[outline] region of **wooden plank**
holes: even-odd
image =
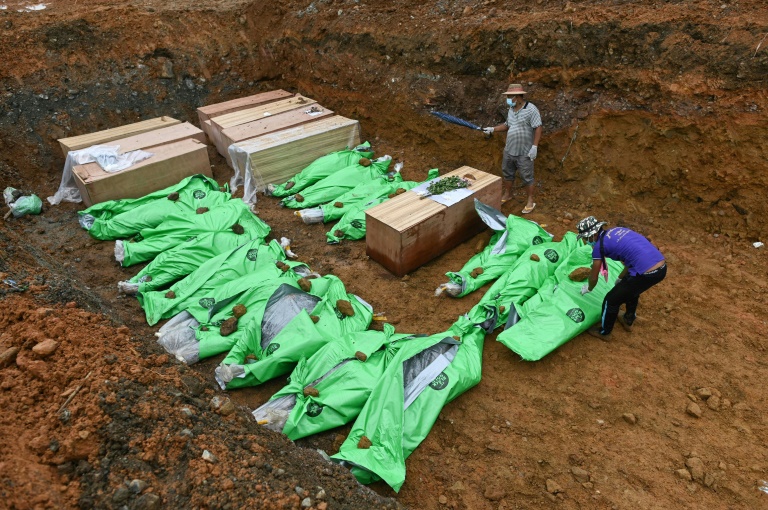
[[[334,112],[316,104],[308,106],[303,106],[257,120],[228,128],[221,131],[221,138],[223,146],[227,148],[234,143],[252,139],[270,133],[304,124],[310,122],[314,122],[333,115]],[[225,149],[225,156],[231,167],[231,161],[228,153]]]
[[[182,121],[164,116],[105,130],[76,136],[58,139],[65,158],[69,151],[77,150],[89,147],[93,145],[104,144],[122,138],[151,131],[181,123]]]
[[[180,141],[186,139],[194,139],[203,144],[207,143],[204,132],[188,122],[167,127],[125,138],[115,140],[109,143],[120,146],[120,154],[141,149],[150,149],[157,146]]]
[[[223,115],[241,110],[250,108],[261,104],[265,104],[291,97],[295,94],[280,89],[272,91],[266,92],[227,101],[199,107],[197,110],[200,126],[209,138],[211,137],[210,132],[205,128],[205,123],[214,117]]]
[[[228,146],[225,146],[221,136],[221,131],[225,129],[264,118],[264,117],[284,112],[299,107],[309,107],[317,103],[315,101],[300,95],[297,95],[291,98],[273,102],[268,104],[246,109],[220,116],[210,119],[211,123],[211,137],[217,149],[222,156],[226,156]]]
[[[73,171],[77,185],[86,206],[105,201],[122,198],[138,198],[157,190],[170,186],[191,175],[198,174],[212,176],[206,145],[195,139],[188,139],[152,148],[153,156],[125,170],[114,173],[105,172],[96,162],[75,166]]]
[[[359,121],[336,115],[291,128],[271,133],[243,142],[233,144],[237,159],[232,163],[237,173],[243,175],[247,172],[253,176],[254,189],[245,189],[246,196],[257,190],[261,191],[267,184],[283,182],[292,177],[316,159],[331,152],[358,145],[360,141]]]
[[[473,206],[476,199],[500,210],[501,204],[501,178],[467,166],[463,166],[440,177],[454,176],[467,177],[472,181],[469,189],[475,193],[448,207],[427,198],[422,198],[413,191],[406,192],[366,211],[366,251],[368,255],[397,276],[403,276],[468,239],[486,228]]]

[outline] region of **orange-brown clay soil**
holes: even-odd
[[[45,205],[42,215],[5,220],[0,233],[0,506],[11,508],[301,508],[368,508],[383,507],[497,509],[763,508],[768,502],[761,488],[768,479],[766,376],[768,252],[752,243],[768,241],[768,147],[765,79],[768,74],[768,10],[762,1],[551,1],[445,0],[430,2],[333,0],[271,1],[49,0],[43,10],[28,10],[32,2],[0,1],[0,183],[48,197],[58,188],[64,160],[56,139],[164,115],[196,123],[195,107],[276,88],[304,94],[342,115],[357,119],[376,152],[404,162],[404,177],[422,180],[433,166],[446,173],[464,164],[499,175],[503,141],[429,116],[432,108],[487,126],[503,121],[502,92],[510,81],[523,84],[542,113],[544,132],[536,162],[536,208],[529,216],[559,238],[586,214],[639,230],[657,244],[668,260],[668,278],[643,296],[632,333],[616,328],[609,344],[583,334],[537,363],[525,362],[489,335],[484,346],[482,382],[446,407],[428,437],[407,461],[407,480],[399,494],[380,484],[362,488],[344,468],[325,462],[316,449],[335,454],[348,427],[293,442],[256,424],[249,413],[285,384],[283,378],[255,388],[222,393],[212,378],[220,356],[186,368],[163,353],[136,300],[118,295],[116,283],[138,272],[115,263],[112,243],[94,241],[77,223],[78,204]],[[486,231],[401,279],[366,257],[364,241],[325,245],[326,224],[307,225],[266,196],[255,207],[276,238],[289,237],[294,251],[318,273],[336,275],[404,333],[441,332],[479,300],[484,289],[461,299],[433,297],[446,272],[458,270],[491,235]],[[211,146],[214,177],[223,185],[231,170]],[[518,215],[525,202],[522,188],[502,211]]]

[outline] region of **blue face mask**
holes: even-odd
[[[516,104],[516,102],[512,100],[514,99],[508,98],[506,100],[507,105],[511,107],[514,107]]]

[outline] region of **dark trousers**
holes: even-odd
[[[600,333],[604,335],[610,334],[613,328],[622,304],[626,304],[625,321],[631,325],[635,318],[640,294],[644,292],[664,279],[667,272],[666,264],[651,272],[635,276],[627,276],[610,291],[605,297],[602,308]]]

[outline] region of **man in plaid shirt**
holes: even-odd
[[[527,203],[522,213],[527,214],[533,211],[536,205],[533,200],[534,188],[534,165],[533,161],[537,155],[537,148],[542,134],[542,123],[540,113],[536,106],[524,99],[525,92],[520,84],[510,84],[507,91],[502,94],[507,96],[506,102],[509,107],[506,122],[497,126],[483,128],[484,132],[489,135],[497,131],[502,132],[506,131],[507,135],[502,164],[503,186],[502,204],[511,198],[515,174],[519,173],[521,179],[527,190]]]

